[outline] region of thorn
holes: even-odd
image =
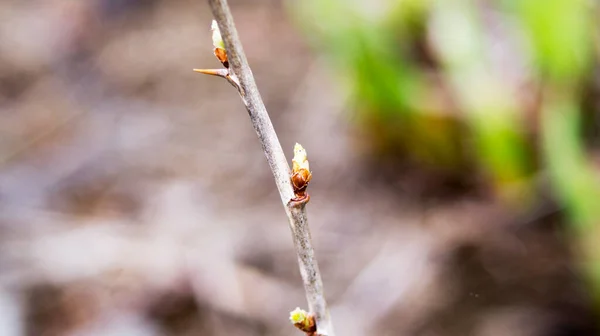
[[[227,69],[193,69],[194,72],[196,72],[208,75],[217,76],[221,77],[226,78],[229,76],[229,73]]]
[[[237,89],[240,94],[240,95],[244,96],[244,94],[238,79],[237,78],[234,74],[230,74],[229,70],[227,69],[193,69],[194,72],[197,72],[203,74],[221,77],[226,79],[229,83]]]

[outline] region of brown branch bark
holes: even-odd
[[[323,286],[319,269],[315,256],[308,224],[305,204],[297,205],[289,202],[295,195],[290,180],[291,171],[280,143],[261,97],[242,47],[227,0],[208,0],[215,19],[218,24],[226,48],[229,64],[229,81],[237,88],[247,110],[254,128],[258,136],[268,163],[272,172],[283,204],[288,217],[294,243],[308,303],[309,312],[315,315],[317,330],[317,334],[325,336],[335,336],[323,291]]]

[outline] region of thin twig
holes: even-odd
[[[257,87],[250,67],[248,63],[235,27],[233,18],[226,0],[208,0],[222,36],[229,61],[229,74],[233,79],[249,114],[253,126],[258,136],[269,165],[274,176],[277,187],[289,221],[310,312],[315,316],[317,328],[317,334],[325,336],[335,336],[323,292],[323,286],[312,243],[310,232],[308,225],[305,204],[297,205],[291,201],[295,196],[290,180],[291,172],[284,153]]]

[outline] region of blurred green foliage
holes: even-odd
[[[566,208],[574,234],[579,238],[581,250],[592,264],[588,269],[600,298],[600,270],[600,250],[589,237],[600,237],[600,184],[597,170],[593,165],[593,151],[584,146],[581,121],[585,113],[600,113],[582,109],[585,89],[598,65],[598,2],[581,0],[514,0],[480,1],[473,0],[329,1],[304,0],[290,3],[290,10],[316,50],[327,57],[350,92],[357,126],[365,135],[358,140],[372,155],[402,157],[423,167],[441,169],[468,177],[475,174],[483,177],[501,199],[511,204],[526,207],[534,199],[537,176],[547,176],[556,200]]]

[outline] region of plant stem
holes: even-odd
[[[257,87],[236,29],[233,18],[226,0],[208,0],[225,45],[229,62],[229,72],[238,82],[238,90],[247,110],[254,128],[261,143],[265,155],[274,177],[283,204],[288,217],[309,307],[309,311],[315,315],[317,330],[317,334],[325,336],[335,336],[323,292],[323,286],[312,243],[307,217],[305,205],[297,206],[290,204],[290,200],[295,196],[290,180],[291,171],[282,148]]]

